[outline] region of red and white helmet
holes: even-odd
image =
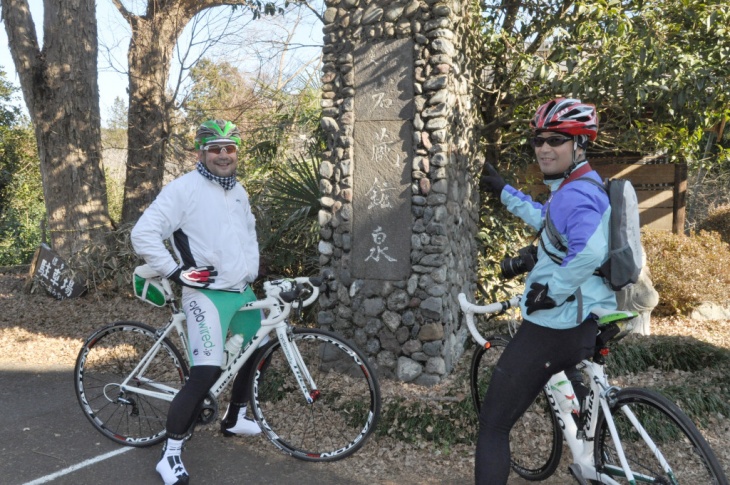
[[[558,98],[540,106],[530,124],[531,129],[536,133],[547,131],[561,132],[572,136],[585,135],[592,141],[596,140],[598,128],[598,121],[595,106],[591,104],[586,104],[577,99]]]

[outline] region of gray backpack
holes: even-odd
[[[603,184],[588,177],[582,177],[574,179],[589,182],[601,188],[609,197],[611,212],[609,227],[609,257],[606,262],[597,269],[597,274],[603,276],[614,291],[618,291],[631,284],[636,283],[643,265],[643,252],[640,236],[640,228],[638,202],[635,190],[630,181],[623,179],[606,179]],[[562,252],[566,252],[567,248],[561,238],[550,217],[550,208],[548,203],[546,214],[545,232],[552,245]],[[557,264],[562,264],[562,258],[549,252],[545,251]]]

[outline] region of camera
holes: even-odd
[[[510,279],[527,272],[533,269],[537,261],[537,247],[534,245],[529,245],[518,250],[518,256],[503,259],[500,263],[500,267],[503,278]]]

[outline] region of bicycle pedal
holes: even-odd
[[[581,485],[589,485],[583,476],[581,469],[579,465],[573,462],[568,468],[570,473],[577,482]]]

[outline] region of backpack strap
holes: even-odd
[[[576,179],[581,178],[588,173],[593,170],[589,163],[587,162],[579,168],[570,173],[570,175],[559,185],[558,190],[562,188],[565,185]]]
[[[550,202],[548,200],[546,210],[545,223],[541,231],[544,229],[548,239],[553,246],[561,252],[566,252],[568,248],[563,243],[555,226],[550,216]],[[577,181],[587,181],[600,188],[608,195],[608,194],[605,184],[586,176],[581,176],[573,179]],[[552,260],[558,264],[562,263],[563,258],[548,251],[541,237],[540,242],[542,247],[545,252]],[[567,182],[571,181],[569,178],[561,184],[558,190]]]

